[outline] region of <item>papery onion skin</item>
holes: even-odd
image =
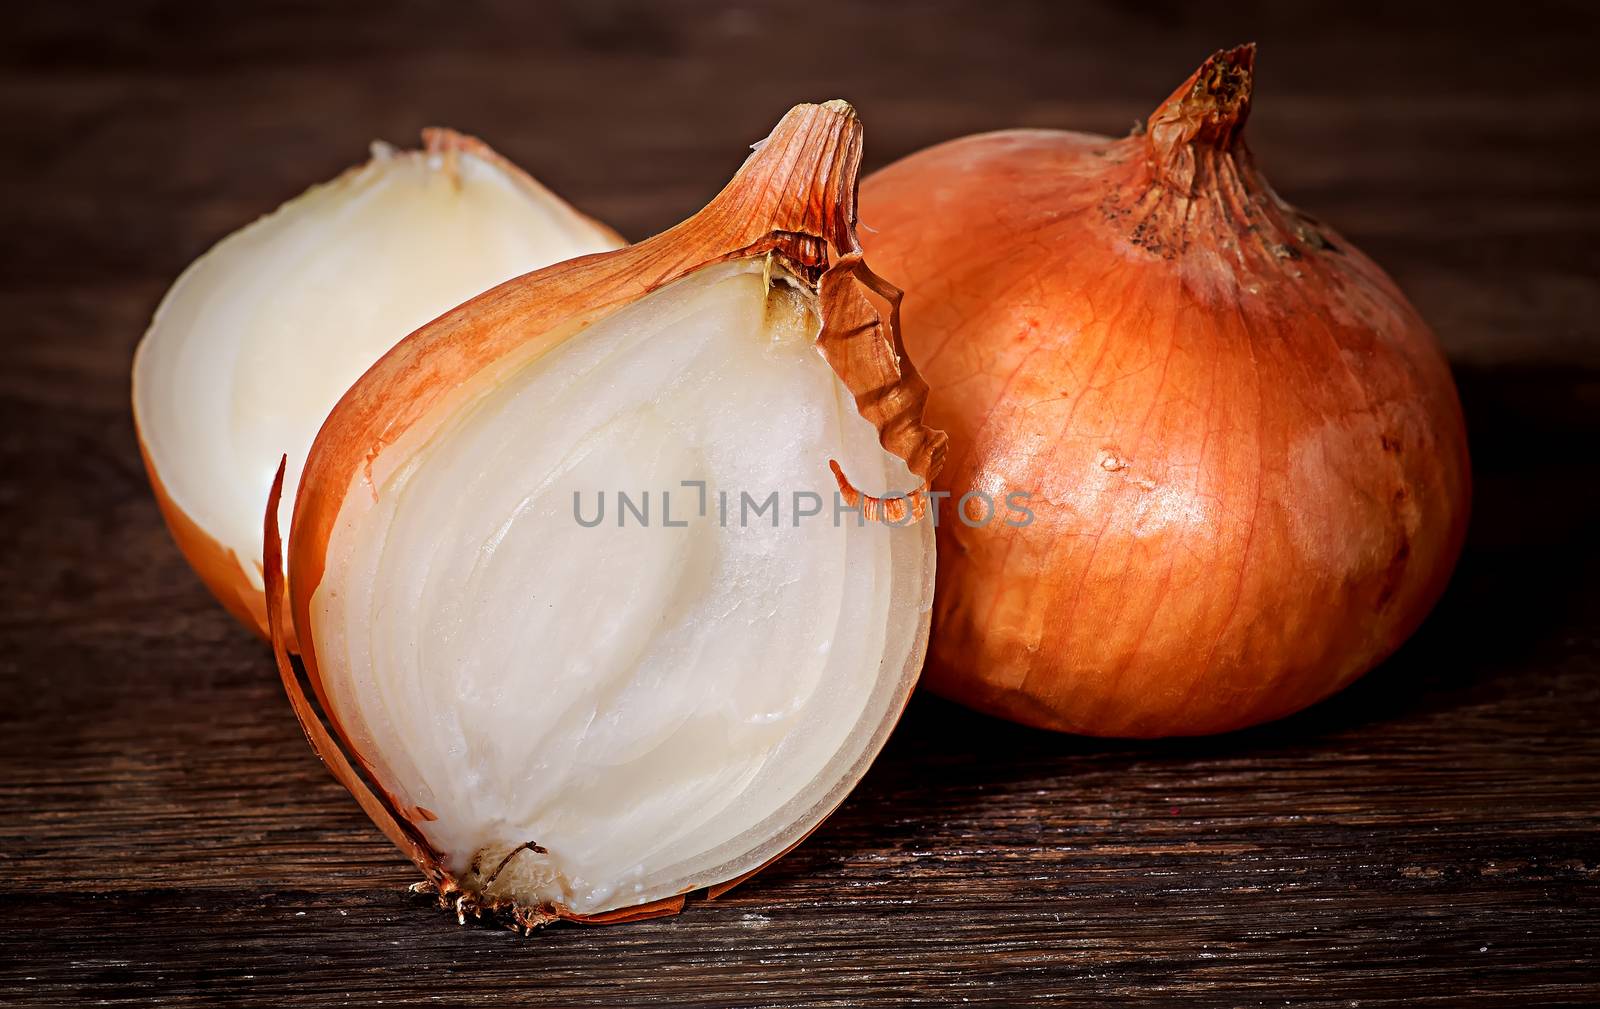
[[[540,358],[600,319],[709,265],[736,260],[776,263],[815,292],[822,323],[816,347],[876,431],[882,448],[902,459],[926,489],[943,463],[946,437],[921,423],[928,388],[907,360],[898,330],[898,292],[867,269],[855,236],[855,183],[861,152],[861,128],[850,105],[837,101],[793,108],[718,197],[687,222],[629,248],[578,258],[507,282],[446,314],[398,344],[347,392],[320,431],[304,469],[286,553],[287,577],[278,559],[276,496],[266,512],[265,553],[269,625],[284,686],[314,748],[390,839],[416,863],[427,879],[420,887],[453,905],[459,918],[491,911],[524,930],[555,921],[614,922],[674,913],[684,906],[684,895],[585,915],[558,904],[520,905],[479,888],[471,876],[453,874],[417,827],[433,816],[363,781],[378,778],[332,710],[322,673],[311,606],[325,575],[331,539],[348,500],[376,494],[393,462],[383,452],[402,438],[422,438],[449,422],[452,406],[468,402],[501,372]],[[290,663],[288,643],[298,637],[305,674],[330,724],[320,722]],[[760,868],[706,887],[709,900]],[[921,642],[911,657],[910,681],[923,660]]]
[[[269,636],[265,602],[261,588],[262,566],[258,557],[241,557],[239,551],[222,542],[186,509],[165,481],[150,442],[150,426],[141,402],[148,396],[178,396],[183,392],[162,385],[161,378],[142,366],[168,306],[186,295],[186,285],[196,284],[237,241],[249,239],[282,215],[293,213],[305,197],[323,196],[358,184],[361,176],[379,164],[407,159],[438,159],[437,172],[460,183],[459,160],[469,155],[501,174],[525,199],[546,207],[568,229],[582,237],[586,248],[614,248],[626,243],[608,226],[576,211],[532,177],[477,138],[444,128],[423,129],[421,151],[397,151],[383,144],[374,144],[373,161],[349,169],[337,178],[317,186],[269,214],[227,236],[188,267],[166,295],[136,355],[133,371],[133,412],[141,457],[161,514],[178,548],[207,588],[234,618],[264,638]],[[387,347],[408,334],[402,331],[384,335]],[[317,361],[307,361],[304,367],[319,368]],[[199,333],[194,339],[203,340],[211,334]]]
[[[1448,367],[1432,332],[1384,272],[1342,238],[1280,200],[1258,173],[1239,135],[1250,104],[1254,46],[1217,53],[1158,109],[1146,130],[1120,140],[1064,131],[1019,130],[968,137],[923,150],[868,177],[861,190],[863,244],[879,272],[905,289],[908,350],[933,389],[927,419],[950,434],[952,449],[937,490],[1031,493],[1032,525],[972,527],[941,515],[934,635],[924,681],[936,692],[980,710],[1037,727],[1102,736],[1152,737],[1222,732],[1285,716],[1339,690],[1392,652],[1416,628],[1442,592],[1464,541],[1470,490],[1465,425]]]

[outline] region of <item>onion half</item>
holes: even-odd
[[[169,528],[193,569],[236,618],[266,636],[259,516],[281,455],[290,453],[284,522],[305,454],[328,411],[366,369],[404,336],[446,310],[509,278],[571,257],[615,248],[623,243],[611,230],[583,216],[480,141],[445,129],[425,130],[423,150],[401,152],[375,143],[371,161],[319,186],[220,242],[185,271],[166,295],[137,351],[133,369],[133,410],[145,467]]]
[[[899,294],[865,269],[852,226],[862,130],[845,102],[792,109],[718,197],[688,222],[633,247],[560,265],[509,282],[450,312],[400,343],[349,390],[321,429],[305,464],[288,544],[287,592],[278,562],[276,508],[267,513],[267,601],[283,681],[314,746],[459,917],[494,909],[522,928],[557,920],[616,920],[675,912],[693,889],[717,893],[794,846],[842,800],[883,744],[917,679],[925,649],[934,574],[934,531],[914,517],[943,456],[943,437],[920,423],[927,388],[902,361],[894,313]],[[874,490],[906,493],[897,509],[867,497],[880,522],[835,515],[834,490],[860,501],[845,473]],[[288,657],[292,635],[329,726],[318,719]],[[649,518],[614,508],[589,528],[602,494],[615,505],[621,491]],[[750,519],[744,496],[763,504],[777,491],[779,511]]]
[[[1279,199],[1255,166],[1241,136],[1253,92],[1253,45],[1216,54],[1152,114],[1147,128],[1122,139],[1050,130],[1015,130],[962,138],[912,154],[862,184],[863,239],[877,269],[906,289],[907,347],[932,386],[928,421],[950,432],[951,458],[936,487],[956,500],[970,492],[1025,495],[1031,524],[939,522],[940,576],[927,681],[935,691],[984,711],[1045,728],[1108,736],[1192,735],[1230,730],[1286,715],[1342,688],[1390,653],[1415,629],[1443,590],[1462,545],[1468,513],[1469,469],[1463,419],[1450,373],[1433,333],[1384,272],[1336,233]]]

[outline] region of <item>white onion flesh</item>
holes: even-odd
[[[307,193],[224,240],[183,274],[163,301],[140,348],[134,370],[134,407],[151,465],[177,507],[238,559],[247,582],[260,590],[261,516],[279,460],[287,452],[289,463],[280,515],[286,529],[302,464],[319,426],[343,393],[397,341],[450,308],[507,279],[575,256],[616,248],[618,239],[512,168],[469,151],[401,153],[375,144],[373,161]]]
[[[382,787],[402,805],[427,809],[419,828],[457,878],[474,877],[489,895],[591,913],[668,897],[754,870],[805,836],[856,782],[898,716],[921,663],[932,591],[932,528],[833,520],[835,488],[826,462],[835,457],[858,486],[907,489],[915,483],[902,461],[886,452],[814,345],[819,326],[812,297],[750,262],[709,267],[593,324],[536,360],[523,363],[387,449],[371,474],[357,474],[331,532],[324,573],[310,604],[319,670],[333,714]],[[650,525],[618,527],[616,491],[650,492]],[[779,491],[780,526],[739,519],[740,491],[758,500]],[[824,514],[794,523],[793,491],[819,494]],[[575,491],[589,520],[603,491],[606,520],[586,529],[574,517]],[[484,878],[525,841],[548,852],[518,851],[491,884]],[[661,491],[671,490],[672,518],[688,528],[663,526]],[[680,483],[705,480],[709,515],[700,518],[698,491]],[[717,516],[723,489],[731,505],[726,527]]]

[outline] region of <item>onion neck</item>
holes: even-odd
[[[1243,272],[1269,276],[1297,270],[1296,261],[1334,249],[1334,244],[1319,224],[1280,199],[1256,167],[1242,134],[1252,101],[1255,46],[1248,44],[1215,53],[1151,115],[1148,128],[1114,144],[1120,156],[1108,161],[1113,193],[1101,206],[1108,223],[1127,242],[1149,254],[1170,261],[1180,261],[1214,279],[1236,278]]]
[[[801,274],[812,272],[807,268],[825,268],[830,259],[829,250],[818,245],[819,238],[838,256],[859,250],[854,231],[856,219],[856,182],[862,155],[862,129],[852,105],[837,99],[822,103],[795,106],[765,139],[758,144],[727,186],[696,217],[670,232],[678,242],[684,230],[702,241],[710,240],[720,246],[764,246],[782,254]],[[770,226],[759,233],[751,232],[752,222],[765,222]]]
[[[1244,166],[1233,164],[1235,152],[1247,155],[1240,136],[1251,106],[1255,47],[1253,43],[1215,53],[1152,113],[1144,139],[1149,164],[1158,182],[1185,195],[1191,195],[1217,170],[1238,174],[1241,166],[1248,172],[1248,157]]]

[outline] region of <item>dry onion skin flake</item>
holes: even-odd
[[[793,108],[710,205],[686,222],[638,245],[524,275],[471,300],[406,338],[348,390],[315,439],[301,477],[287,548],[287,585],[278,562],[276,508],[267,509],[268,613],[284,683],[310,738],[336,775],[460,917],[490,912],[523,929],[557,920],[614,921],[677,912],[690,891],[718,893],[795,845],[843,800],[883,744],[920,673],[930,616],[936,546],[922,497],[942,461],[944,438],[920,422],[927,388],[904,361],[895,321],[898,293],[865,268],[853,228],[862,130],[850,105],[839,101]],[[779,492],[782,517],[719,516],[721,497],[765,499]],[[601,494],[615,506],[619,490],[651,517],[613,508],[589,526]],[[286,646],[294,638],[325,725],[301,685]],[[800,492],[828,503],[804,519],[789,503]],[[833,519],[836,492],[861,510]]]
[[[436,316],[507,279],[572,257],[617,248],[623,241],[608,228],[584,216],[480,141],[448,130],[430,129],[421,150],[401,151],[375,143],[371,161],[309,191],[223,240],[188,268],[165,296],[136,354],[133,370],[133,408],[143,459],[167,525],[191,566],[236,619],[266,636],[259,516],[280,459],[287,452],[290,462],[283,520],[287,524],[300,466],[321,423],[346,389],[397,341]]]
[[[1122,140],[1058,130],[1013,130],[952,140],[912,155],[867,178],[861,190],[864,244],[878,270],[905,289],[908,349],[933,388],[927,418],[952,438],[938,492],[1002,487],[1030,494],[1031,525],[939,523],[940,573],[927,681],[934,690],[983,711],[1044,728],[1097,735],[1143,737],[1216,733],[1284,716],[1333,693],[1371,668],[1408,638],[1443,591],[1463,543],[1470,498],[1466,434],[1455,388],[1434,334],[1384,272],[1338,234],[1279,199],[1256,167],[1241,137],[1254,86],[1254,47],[1217,53],[1153,113],[1146,128]]]

